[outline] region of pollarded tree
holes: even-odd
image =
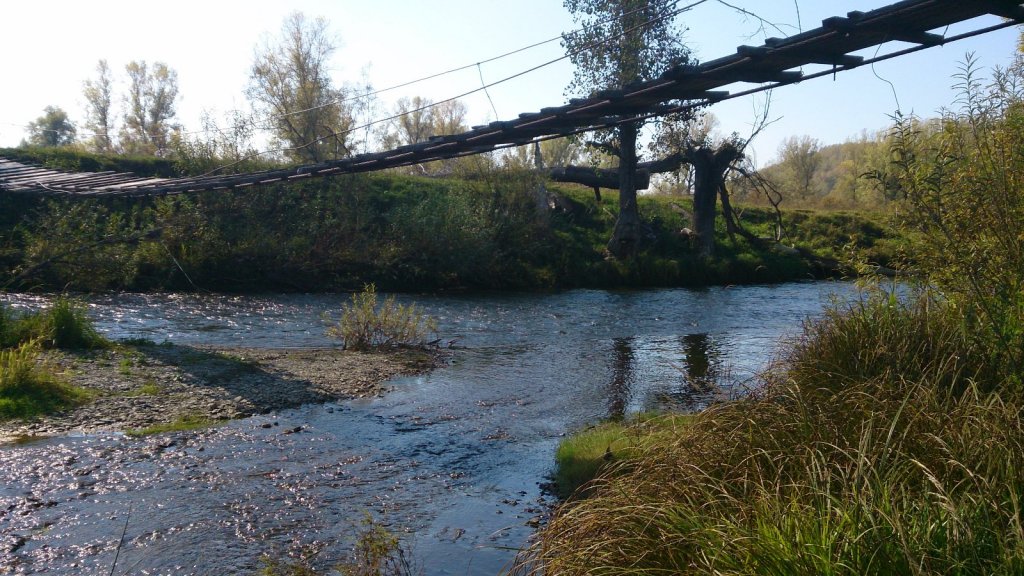
[[[601,90],[621,87],[634,82],[653,79],[667,68],[688,62],[690,53],[680,42],[682,32],[675,22],[676,4],[675,0],[564,0],[564,6],[572,13],[579,30],[563,35],[562,43],[575,67],[574,79],[566,91],[571,95],[587,97]],[[637,204],[638,137],[644,123],[637,121],[622,122],[615,128],[596,135],[593,146],[618,158],[619,215],[608,248],[616,257],[625,258],[637,253],[641,236],[641,224]]]
[[[45,114],[28,125],[29,137],[26,143],[35,146],[51,147],[68,145],[74,143],[76,135],[76,128],[70,121],[66,112],[59,107],[48,106],[43,110]]]
[[[345,105],[343,90],[335,87],[329,73],[330,60],[337,48],[329,33],[327,20],[323,18],[308,19],[302,12],[294,12],[286,18],[282,26],[281,35],[276,44],[266,43],[257,50],[251,71],[247,94],[257,112],[265,118],[279,142],[288,147],[287,154],[294,160],[302,162],[319,162],[351,155],[347,136],[353,125],[352,114]]]

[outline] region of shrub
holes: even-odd
[[[1019,232],[1024,218],[1024,108],[1019,87],[1024,77],[1024,57],[1020,56],[1009,70],[996,72],[993,84],[983,85],[974,61],[969,59],[957,77],[960,109],[948,111],[938,122],[924,123],[916,118],[898,117],[892,133],[892,171],[877,177],[891,195],[902,199],[898,223],[912,237],[905,264],[928,284],[939,288],[951,305],[960,310],[964,323],[979,345],[989,350],[991,364],[1005,367],[1005,374],[1014,378],[1019,386],[1024,386],[1020,376],[1024,371],[1024,236]]]
[[[74,404],[86,398],[86,394],[81,390],[63,383],[40,363],[40,348],[37,342],[31,341],[22,344],[15,348],[0,350],[0,419],[27,418],[46,413]]]
[[[341,317],[337,324],[327,329],[328,335],[340,339],[345,349],[354,350],[374,350],[404,346],[421,346],[425,344],[427,335],[436,332],[436,321],[422,312],[415,304],[406,305],[396,304],[394,296],[387,297],[379,307],[375,284],[367,284],[362,292],[353,294],[351,305],[347,304],[343,305]]]

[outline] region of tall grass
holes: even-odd
[[[39,344],[33,340],[9,349],[0,349],[0,420],[19,418],[29,418],[72,405],[86,398],[86,393],[63,382],[41,361]]]
[[[712,407],[677,432],[673,440],[637,444],[635,455],[618,463],[592,484],[592,496],[563,506],[544,532],[520,572],[573,574],[1016,574],[1024,570],[1024,533],[1020,500],[1024,495],[1024,425],[1019,397],[987,393],[970,375],[981,362],[977,351],[921,300],[891,309],[888,298],[876,298],[843,310],[834,309],[822,322],[811,325],[782,365],[776,367],[757,396]],[[962,359],[954,362],[943,361],[950,353]],[[893,326],[920,327],[916,333]],[[889,315],[890,323],[875,321]]]
[[[1024,234],[1024,109],[1019,88],[1024,78],[1024,57],[1020,57],[986,89],[969,61],[959,78],[961,112],[950,112],[930,134],[912,120],[899,119],[893,131],[891,173],[878,175],[890,196],[902,199],[898,224],[910,239],[900,266],[913,271],[921,283],[902,298],[878,289],[850,306],[831,305],[821,320],[809,324],[752,397],[708,408],[672,440],[651,442],[592,482],[590,497],[562,506],[518,571],[557,574],[1024,574]]]
[[[0,312],[0,346],[12,346],[31,341],[36,341],[45,348],[75,349],[105,348],[110,342],[98,333],[89,318],[84,303],[62,296],[56,299],[49,307],[41,311],[18,316],[6,309]]]

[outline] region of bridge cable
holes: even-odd
[[[397,114],[367,122],[361,125],[320,137],[298,146],[258,151],[234,162],[220,166],[197,176],[202,177],[212,175],[225,168],[237,165],[243,162],[265,154],[296,151],[303,149],[330,138],[345,135],[402,117],[411,114],[425,110],[483,91],[490,87],[502,84],[556,63],[605,43],[609,43],[613,40],[651,24],[677,16],[709,1],[710,0],[697,0],[681,8],[673,11],[668,14],[654,18],[624,31],[614,37],[591,43],[577,50],[519,72],[512,75],[457,95]]]

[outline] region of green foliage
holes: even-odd
[[[362,351],[394,348],[402,346],[423,346],[429,333],[436,332],[437,327],[436,320],[426,315],[414,303],[408,305],[396,304],[394,295],[388,296],[382,304],[378,305],[376,289],[374,284],[365,285],[363,292],[353,294],[351,304],[343,304],[341,317],[336,325],[328,327],[327,334],[341,340],[345,349]]]
[[[489,171],[471,173],[472,179],[431,179],[391,173],[347,176],[247,189],[243,192],[213,192],[153,199],[42,199],[0,194],[0,264],[0,283],[9,289],[102,291],[111,290],[329,291],[356,290],[371,281],[383,290],[522,289],[530,290],[572,287],[693,286],[783,281],[828,274],[831,270],[811,268],[800,256],[762,251],[741,238],[729,239],[721,226],[715,260],[700,259],[682,230],[690,226],[687,198],[647,195],[639,197],[644,233],[642,249],[631,262],[608,260],[605,246],[615,224],[618,196],[607,192],[599,203],[588,188],[548,184],[548,190],[558,196],[558,210],[537,212],[537,177],[527,172]],[[897,240],[853,215],[786,213],[787,242],[839,261],[849,243],[881,250],[871,258],[883,265],[892,258]],[[741,208],[743,225],[759,236],[770,236],[771,212],[758,207]],[[68,162],[88,164],[104,157],[84,155]]]
[[[968,60],[959,76],[960,110],[947,112],[938,131],[929,134],[918,129],[913,119],[898,118],[893,130],[892,169],[878,178],[889,187],[891,193],[903,199],[898,222],[912,238],[904,265],[924,281],[939,288],[949,305],[959,311],[966,331],[972,334],[978,346],[990,351],[992,365],[1005,365],[1021,384],[1024,371],[1024,235],[1020,234],[1024,215],[1024,108],[1017,87],[1024,76],[1024,61],[1007,71],[998,73],[992,86],[984,88],[973,61]]]
[[[777,162],[762,169],[760,173],[778,189],[782,196],[782,208],[795,209],[889,211],[891,199],[879,185],[864,175],[884,170],[888,163],[889,137],[883,132],[875,134],[864,133],[843,143],[821,146],[807,137],[793,137],[784,142]],[[746,203],[768,204],[762,192],[743,179],[732,182],[731,191],[736,199]]]
[[[272,128],[276,138],[283,146],[288,157],[296,161],[313,163],[350,155],[348,139],[354,122],[343,91],[334,87],[329,71],[330,61],[336,47],[325,18],[308,18],[302,13],[296,11],[287,16],[282,24],[281,33],[275,44],[266,43],[257,49],[251,71],[247,96]]]
[[[37,341],[30,341],[13,348],[0,349],[0,420],[16,418],[30,418],[66,407],[82,401],[88,396],[85,392],[61,382],[40,360],[40,347]]]
[[[73,172],[97,172],[106,171],[131,172],[141,176],[171,178],[179,175],[172,160],[148,156],[115,155],[109,154],[94,154],[71,148],[31,147],[23,147],[15,149],[0,148],[0,155],[10,160],[38,164],[48,168]]]
[[[44,115],[32,122],[28,126],[29,137],[28,144],[33,146],[48,147],[68,146],[74,143],[76,135],[76,129],[74,125],[69,119],[67,113],[59,107],[47,106],[44,110]]]
[[[563,5],[573,15],[574,21],[579,27],[563,36],[562,44],[575,67],[574,80],[566,92],[586,97],[599,90],[618,88],[640,80],[651,80],[666,69],[689,61],[689,51],[680,41],[683,32],[674,18],[675,3],[663,0],[564,0]]]

